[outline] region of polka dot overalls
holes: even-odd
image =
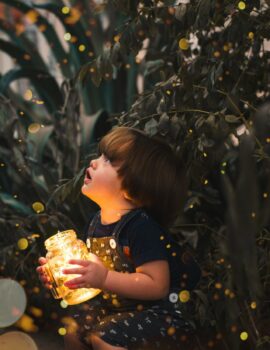
[[[74,317],[79,325],[79,335],[83,342],[87,344],[91,349],[90,335],[94,333],[111,345],[123,347],[129,349],[178,349],[182,348],[179,344],[178,332],[185,333],[189,331],[191,327],[183,316],[182,308],[178,295],[180,290],[170,290],[169,294],[166,298],[156,301],[144,301],[124,298],[112,293],[103,292],[93,299],[86,303],[82,304],[81,309]],[[100,217],[100,213],[96,214],[89,227],[88,236],[86,243],[89,251],[99,257],[107,268],[124,273],[131,273],[136,271],[130,259],[123,251],[123,249],[118,242],[119,235],[122,229],[127,223],[138,215],[146,215],[144,211],[139,208],[130,212],[121,219],[116,225],[111,235],[100,238],[94,237],[95,228]]]

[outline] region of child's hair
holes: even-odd
[[[117,127],[102,138],[99,144],[99,153],[105,155],[117,169],[118,174],[122,181],[122,187],[134,204],[145,209],[158,222],[164,226],[169,226],[182,209],[187,187],[186,180],[185,171],[181,161],[167,143],[156,138],[148,136],[147,134],[140,130],[128,127]]]

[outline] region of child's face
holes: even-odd
[[[84,195],[88,197],[99,205],[102,206],[106,205],[107,206],[117,204],[118,201],[122,200],[124,195],[121,186],[121,180],[117,173],[117,168],[113,167],[110,161],[102,154],[100,157],[91,161],[89,166],[86,170],[85,178],[84,179],[84,183],[81,190]]]

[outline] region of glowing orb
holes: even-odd
[[[3,334],[3,335],[0,336],[0,346],[1,350],[19,350],[17,349],[24,350],[38,350],[38,349],[35,343],[30,336],[22,332],[14,331]]]
[[[189,46],[189,45],[188,41],[184,38],[183,38],[179,40],[179,48],[182,50],[188,50]]]
[[[20,250],[23,250],[27,249],[29,244],[27,239],[26,238],[22,238],[18,240],[17,245]]]
[[[238,7],[240,10],[244,10],[246,7],[246,6],[245,2],[241,1],[238,3]]]
[[[184,290],[179,293],[179,298],[182,303],[188,302],[190,299],[190,294],[188,290]]]
[[[40,202],[34,202],[32,205],[33,210],[37,213],[40,213],[44,211],[45,209],[44,205]]]
[[[66,333],[67,333],[65,328],[61,327],[63,328],[59,328],[58,331],[59,335],[63,335],[62,336],[66,335]]]
[[[40,129],[41,125],[38,123],[33,123],[31,124],[30,124],[28,128],[28,132],[33,134],[38,132]]]
[[[21,285],[17,282],[11,279],[2,278],[4,279],[0,279],[0,293],[1,297],[0,310],[0,328],[9,326],[15,323],[23,314],[25,310],[26,306],[26,297],[25,292]],[[1,350],[3,348],[0,346]]]
[[[246,341],[248,338],[248,333],[247,332],[243,332],[240,334],[240,338],[242,341]]]

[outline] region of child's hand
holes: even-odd
[[[52,288],[52,285],[48,275],[46,273],[44,266],[41,265],[45,265],[47,262],[46,258],[40,256],[39,261],[40,266],[37,267],[36,270],[39,276],[39,279],[45,288],[50,289]]]
[[[80,267],[73,268],[69,269],[64,269],[61,271],[65,274],[77,274],[82,276],[71,279],[63,284],[71,289],[84,288],[94,288],[103,289],[108,272],[108,270],[103,264],[97,256],[91,253],[91,260],[81,260],[73,259],[68,262],[71,264],[80,265]]]

